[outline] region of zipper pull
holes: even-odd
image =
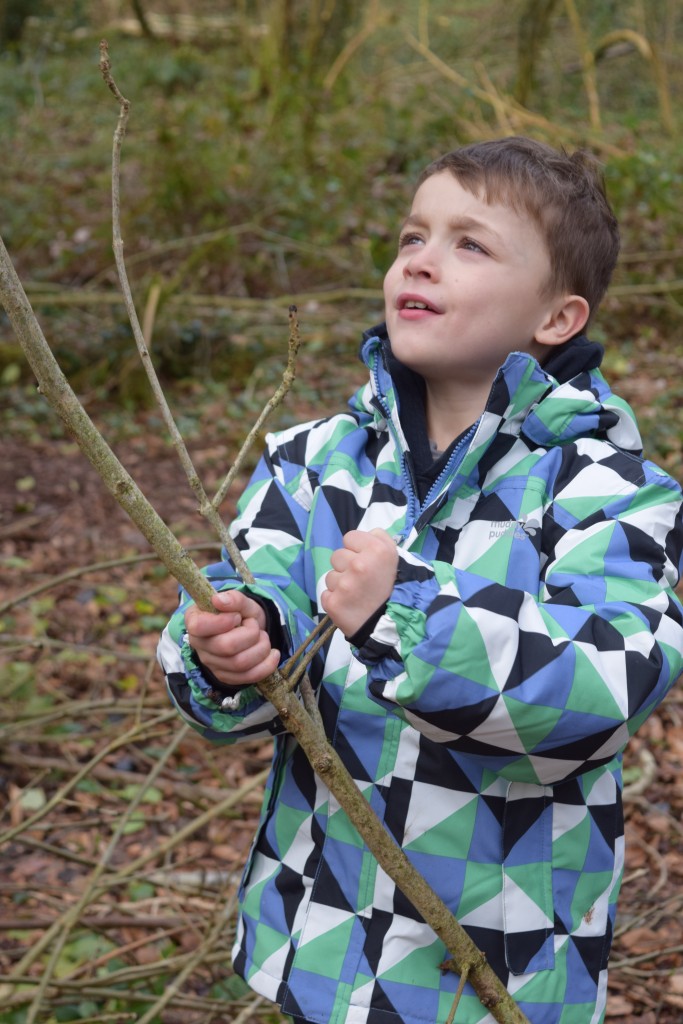
[[[424,509],[415,523],[415,530],[419,533],[440,510],[446,503],[448,499],[448,491],[443,491],[437,500]]]

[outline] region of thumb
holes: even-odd
[[[212,602],[215,608],[219,611],[233,611],[238,609],[239,603],[242,596],[239,591],[229,590],[217,591],[212,595]]]

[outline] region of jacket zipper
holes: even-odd
[[[401,544],[414,528],[418,531],[424,527],[442,506],[443,502],[435,503],[433,509],[429,508],[433,493],[437,493],[446,477],[455,467],[462,457],[464,450],[471,440],[478,424],[478,420],[469,429],[457,444],[446,465],[430,488],[422,505],[420,505],[409,451],[401,451],[401,469],[407,485],[408,501],[408,508],[405,527],[395,538],[397,544]],[[372,368],[375,390],[372,403],[386,420],[388,428],[392,431],[397,448],[401,450],[395,431],[391,411],[382,400],[376,363]]]
[[[419,503],[417,497],[417,492],[407,451],[403,451],[396,433],[391,411],[380,397],[381,392],[376,362],[372,369],[374,385],[374,394],[372,403],[386,421],[387,427],[393,435],[397,449],[401,454],[400,462],[402,473],[407,484],[408,506],[405,528],[394,538],[397,544],[401,542],[410,531],[419,511]]]
[[[422,504],[420,515],[415,525],[416,530],[423,528],[442,506],[443,502],[437,502],[432,512],[430,505],[433,501],[433,495],[438,493],[446,478],[462,460],[466,448],[469,444],[475,432],[478,422],[473,424],[461,438],[452,453],[445,467],[430,488]],[[444,494],[444,500],[448,497]]]

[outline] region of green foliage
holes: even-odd
[[[581,34],[555,0],[488,1],[484,4],[410,3],[383,20],[356,0],[314,6],[299,0],[255,0],[217,16],[212,3],[178,1],[166,6],[169,35],[150,21],[155,38],[131,37],[107,28],[116,79],[133,106],[122,154],[122,228],[133,293],[141,319],[154,287],[160,288],[151,346],[158,371],[164,379],[216,381],[238,402],[280,361],[287,334],[284,307],[268,307],[271,298],[318,294],[321,303],[301,309],[305,343],[323,359],[349,358],[359,329],[380,317],[380,281],[390,261],[415,176],[428,159],[460,143],[521,130],[569,147],[586,144],[603,158],[610,196],[621,221],[624,253],[653,253],[653,261],[623,262],[614,281],[619,292],[638,287],[644,297],[608,301],[593,330],[612,347],[653,331],[655,349],[680,361],[681,287],[660,299],[657,286],[683,278],[683,151],[674,99],[683,84],[683,10],[671,2],[576,4]],[[85,398],[111,396],[121,411],[116,430],[135,431],[130,411],[153,405],[121,302],[90,304],[89,293],[118,293],[112,265],[109,194],[111,141],[118,111],[96,67],[101,15],[97,4],[70,4],[62,20],[44,3],[42,17],[25,22],[20,52],[0,54],[0,125],[4,146],[0,217],[4,236],[66,375]],[[28,438],[62,433],[32,384],[4,315],[0,320],[0,383],[7,398],[7,424]],[[674,421],[674,442],[666,440],[666,426],[644,424],[649,441],[675,465],[683,414],[672,400],[660,409]],[[584,63],[591,53],[601,129],[591,130]],[[325,292],[329,289],[367,289],[378,301],[350,300],[324,310]],[[538,121],[529,123],[504,104],[517,85]],[[521,67],[518,42],[533,36],[532,63]],[[173,16],[194,15],[196,30],[179,30]],[[427,45],[437,65],[409,42]]]
[[[370,6],[347,0],[317,7],[294,0],[259,0],[218,17],[222,27],[202,28],[201,17],[215,15],[215,4],[193,3],[198,29],[189,35],[158,36],[133,38],[107,30],[116,79],[133,106],[122,154],[122,228],[131,282],[141,317],[153,282],[162,288],[152,337],[155,362],[163,377],[230,379],[237,393],[285,343],[285,316],[264,315],[268,298],[344,288],[380,289],[415,176],[429,158],[470,139],[518,129],[571,146],[587,141],[603,154],[611,197],[622,220],[625,250],[675,248],[682,232],[683,150],[664,122],[663,97],[673,97],[681,84],[680,36],[683,14],[649,0],[636,5],[577,3],[584,43],[575,36],[563,4],[527,2],[514,7],[497,0],[481,5],[411,4],[365,31]],[[130,328],[121,305],[89,305],[86,291],[114,290],[109,203],[110,151],[117,110],[97,68],[97,42],[102,31],[97,5],[82,2],[63,22],[50,16],[26,23],[20,55],[0,57],[0,112],[5,180],[0,200],[3,236],[27,285],[84,294],[84,301],[50,306],[44,291],[37,309],[58,358],[79,393],[111,395],[128,410],[148,406],[152,399],[132,345]],[[496,103],[486,101],[482,67],[501,96],[511,93],[518,78],[517,40],[534,10],[543,10],[543,32],[534,37],[534,66],[524,71],[526,104],[548,118],[534,127],[498,116]],[[22,385],[29,379],[4,319],[0,320],[0,373],[13,407],[27,412],[30,421],[18,430],[59,430]],[[593,49],[602,130],[590,133],[581,58],[583,44]],[[190,308],[183,297],[199,295],[259,299],[263,307]],[[609,339],[632,336],[632,305],[627,299],[609,309]],[[680,318],[672,305],[648,304],[648,317],[659,319],[665,339],[679,332]],[[610,32],[630,32],[662,57],[659,65],[644,57],[633,42],[600,49]],[[409,44],[406,33],[430,45],[432,53],[467,84],[458,86]],[[338,323],[366,324],[375,316],[367,303],[338,306]],[[316,328],[317,311],[304,311],[304,324],[331,355],[336,327]],[[646,265],[621,271],[620,283],[641,283],[660,270]],[[180,0],[168,12],[191,13]]]

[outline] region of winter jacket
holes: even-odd
[[[631,409],[609,390],[586,339],[574,340],[544,369],[528,354],[512,352],[496,376],[483,416],[442,458],[437,477],[419,491],[386,341],[381,329],[368,333],[362,350],[371,378],[344,413],[268,436],[267,449],[241,500],[232,533],[258,582],[248,589],[270,609],[289,654],[302,643],[322,614],[319,601],[330,559],[348,530],[382,527],[396,538],[400,565],[391,598],[364,635],[349,643],[338,631],[310,670],[327,733],[366,798],[411,859],[480,947],[533,1024],[596,1024],[604,1018],[606,969],[623,860],[620,756],[629,737],[660,702],[683,669],[683,611],[673,592],[681,571],[683,540],[682,496],[679,485],[640,454],[640,440]],[[182,603],[159,645],[172,699],[186,719],[212,740],[225,742],[272,734],[276,745],[260,823],[243,879],[234,965],[256,991],[281,1004],[283,1011],[322,1024],[432,1024],[446,1020],[459,978],[439,971],[446,949],[375,861],[298,746],[253,686],[224,702],[186,641]],[[464,1024],[493,1021],[468,984],[455,1019]],[[225,561],[206,570],[217,588],[241,585]]]

